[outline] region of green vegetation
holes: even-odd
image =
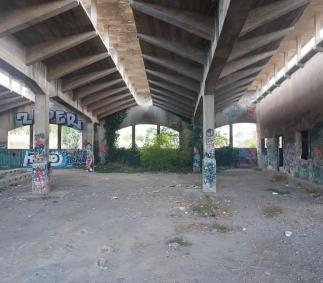
[[[229,144],[229,140],[226,134],[223,133],[218,131],[215,131],[215,147],[218,148],[227,147]]]
[[[282,214],[283,211],[281,207],[276,205],[267,205],[263,210],[264,215],[269,218],[275,217],[281,214]]]
[[[173,244],[183,247],[188,247],[192,245],[192,243],[186,240],[181,237],[175,237],[173,238],[168,241],[167,242],[168,247],[170,245],[175,245]]]
[[[196,203],[195,203],[192,207],[193,212],[198,214],[199,216],[206,217],[215,217],[221,215],[224,211],[226,214],[226,206],[222,203],[216,199],[208,196],[205,196],[205,197],[201,199]]]
[[[213,230],[216,230],[216,232],[223,233],[229,233],[233,231],[233,228],[226,225],[220,224],[213,224],[212,227]]]

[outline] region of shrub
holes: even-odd
[[[140,166],[140,153],[138,149],[137,148],[133,149],[119,148],[115,148],[114,150],[110,152],[109,159],[109,161],[114,162],[118,162],[118,163],[127,165],[135,167]]]

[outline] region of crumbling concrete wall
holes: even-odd
[[[296,177],[319,183],[323,183],[323,79],[322,75],[323,71],[323,54],[318,54],[307,63],[303,69],[299,69],[291,78],[287,80],[259,103],[256,110],[257,118],[258,144],[258,155],[259,165],[264,168],[278,170],[278,136],[283,136],[283,166],[280,170]],[[301,131],[308,131],[310,139],[309,148],[309,159],[305,160],[301,158],[302,150]],[[267,155],[261,148],[261,139],[267,138]]]

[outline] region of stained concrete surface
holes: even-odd
[[[54,172],[51,180],[53,191],[48,197],[40,198],[30,197],[30,185],[9,188],[0,192],[0,282],[145,282],[282,282],[323,282],[323,199],[318,192],[307,193],[304,187],[279,181],[272,181],[272,173],[249,170],[229,170],[218,174],[218,201],[227,207],[218,217],[201,217],[192,211],[192,204],[203,196],[200,185],[200,175],[156,174],[97,174],[68,170]],[[269,205],[280,206],[283,214],[270,218],[264,216],[263,208]],[[209,228],[215,224],[222,224],[233,229],[225,234]],[[190,244],[184,247],[167,243],[175,237],[180,237]],[[271,189],[291,192],[283,195],[271,193]],[[292,237],[285,237],[285,231],[292,231]]]

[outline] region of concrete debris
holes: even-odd
[[[290,231],[285,231],[285,236],[287,237],[291,237],[292,236],[292,232]]]
[[[120,198],[116,196],[114,196],[113,195],[112,200],[116,200]]]

